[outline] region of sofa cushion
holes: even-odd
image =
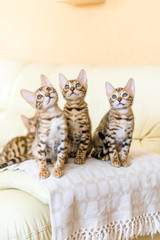
[[[32,195],[41,201],[46,204],[48,204],[49,200],[49,195],[48,191],[33,178],[28,174],[24,171],[18,170],[12,171],[8,170],[3,171],[1,168],[2,172],[0,174],[0,190],[8,189],[12,188],[16,188],[17,189],[22,190]],[[12,165],[13,169],[14,170],[15,165]]]
[[[50,218],[48,206],[40,201],[29,194],[19,190],[15,189],[9,189],[5,190],[1,190],[0,193],[0,239],[7,240],[39,240],[43,239],[50,240],[51,238],[51,233]]]

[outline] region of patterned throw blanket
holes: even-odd
[[[18,165],[10,166],[9,169],[19,169],[24,170],[38,181],[40,185],[44,186],[48,190],[49,196],[49,204],[52,229],[52,239],[55,240],[105,240],[113,240],[128,239],[139,235],[154,234],[160,231],[160,155],[143,151],[135,151],[130,152],[130,159],[131,163],[130,167],[124,168],[125,167],[118,168],[112,167],[109,162],[100,161],[89,157],[84,165],[75,165],[72,158],[64,167],[65,175],[58,180],[51,175],[48,179],[40,180],[38,176],[39,169],[35,161],[31,160],[22,163]],[[50,167],[50,171],[53,172],[53,167]]]

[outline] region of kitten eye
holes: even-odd
[[[43,97],[40,93],[37,97],[38,100],[39,98],[39,100]]]
[[[46,90],[48,92],[52,90],[50,87],[47,87]]]
[[[65,89],[69,89],[69,85],[65,85]]]
[[[123,97],[127,97],[129,95],[127,93],[123,93],[122,96]]]
[[[29,123],[30,127],[32,124],[30,121]]]
[[[112,99],[116,99],[117,97],[118,96],[114,94],[112,97]]]
[[[80,83],[76,83],[75,87],[76,85],[76,88],[80,88],[81,86],[81,84]]]

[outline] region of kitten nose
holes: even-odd
[[[73,87],[71,87],[70,90],[73,91],[76,89]]]
[[[48,97],[50,96],[50,93],[46,93],[45,96]]]
[[[122,99],[120,98],[117,99],[120,103]]]

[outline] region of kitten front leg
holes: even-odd
[[[60,144],[58,148],[58,156],[57,160],[54,165],[54,168],[53,175],[58,178],[62,177],[64,175],[63,168],[64,163],[67,163],[68,161],[68,156],[67,152],[68,148],[68,143],[66,139],[67,139],[66,137],[64,138],[62,138]]]
[[[111,161],[111,165],[116,167],[120,167],[121,165],[120,160],[119,160],[117,151],[115,145],[114,147],[113,145],[109,147],[109,157]]]
[[[116,147],[115,138],[115,134],[111,133],[113,134],[109,133],[107,138],[108,142],[107,141],[108,145],[109,157],[111,161],[111,165],[116,167],[120,167],[121,165],[120,160],[119,160],[117,151]]]
[[[47,176],[48,178],[50,174],[48,168],[47,169],[46,154],[46,144],[45,137],[41,136],[38,143],[37,148],[37,158],[38,156],[37,162],[40,168],[39,177],[43,179],[47,178]]]
[[[76,157],[74,161],[75,164],[84,164],[86,159],[87,150],[90,142],[90,135],[85,133],[87,132],[85,131],[81,137],[80,144],[77,152]]]
[[[127,140],[123,142],[122,146],[121,159],[121,165],[125,167],[129,166],[130,164],[128,160],[128,156],[130,148],[130,147],[132,140],[132,136],[130,136]]]

